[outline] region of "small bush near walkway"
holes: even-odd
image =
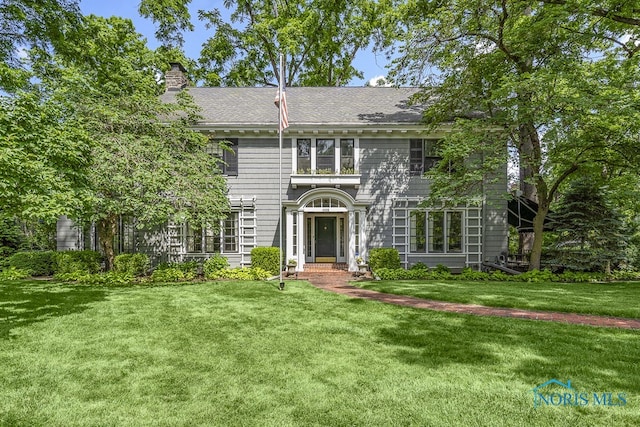
[[[370,250],[369,255],[369,265],[371,270],[375,271],[382,268],[389,269],[400,269],[401,266],[399,254],[398,250],[394,248],[375,248]]]
[[[251,254],[251,265],[255,268],[260,268],[269,272],[273,275],[279,274],[281,266],[280,265],[280,249],[276,247],[257,247],[252,249]]]

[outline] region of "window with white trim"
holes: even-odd
[[[221,222],[218,233],[211,227],[188,223],[186,225],[185,245],[187,253],[238,253],[238,220],[239,212],[230,212],[226,219]]]
[[[297,139],[297,174],[310,174],[312,169],[311,168],[311,139],[306,138],[304,139]]]
[[[409,229],[410,252],[415,253],[462,253],[463,212],[458,210],[433,211],[413,210],[410,214],[410,231]]]
[[[294,160],[294,173],[299,174],[357,174],[358,162],[358,153],[359,149],[357,139],[351,138],[300,138],[295,140],[293,160]]]

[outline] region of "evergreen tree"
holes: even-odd
[[[557,209],[552,215],[557,226],[556,231],[555,247],[551,252],[554,258],[552,263],[561,265],[566,269],[581,271],[603,271],[610,273],[611,266],[619,263],[625,259],[625,249],[627,245],[624,221],[622,215],[607,204],[604,188],[594,185],[594,181],[587,178],[582,178],[572,182],[563,196]]]

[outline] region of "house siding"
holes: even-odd
[[[246,198],[255,197],[255,206],[257,218],[257,246],[279,246],[279,140],[274,138],[239,138],[238,147],[238,176],[228,177],[229,197],[234,198]],[[281,189],[284,200],[289,183],[291,159],[291,142],[286,138],[283,142],[282,159],[282,185]]]
[[[422,177],[410,175],[410,137],[427,138],[420,123],[421,111],[405,101],[419,89],[369,88],[291,88],[288,94],[291,127],[285,131],[281,154],[276,130],[277,111],[273,106],[274,91],[269,88],[191,88],[190,93],[202,108],[203,121],[196,128],[216,139],[237,138],[237,176],[227,176],[228,194],[233,210],[239,212],[239,253],[224,253],[232,266],[250,264],[250,248],[257,246],[279,246],[280,229],[287,230],[287,218],[292,221],[294,211],[298,210],[297,220],[319,216],[335,216],[346,222],[350,233],[348,261],[353,268],[355,251],[364,256],[371,248],[396,247],[401,251],[403,264],[408,267],[417,262],[424,262],[429,265],[443,264],[457,269],[486,259],[491,260],[507,250],[508,229],[506,207],[506,165],[499,182],[485,182],[485,196],[481,206],[462,210],[466,219],[473,217],[482,231],[473,236],[467,234],[462,254],[430,254],[410,253],[408,212],[430,193],[430,181]],[[304,180],[321,176],[303,176],[298,186],[291,185],[292,158],[296,150],[291,143],[298,138],[354,138],[359,155],[355,163],[360,174],[360,185],[353,185],[354,176],[342,176],[353,181],[338,188],[325,186],[326,194],[336,196],[349,205],[349,210],[307,211],[297,201],[315,187]],[[210,254],[185,253],[183,228],[169,224],[159,229],[136,231],[135,250],[149,254],[155,262],[207,258]],[[58,249],[82,249],[82,233],[65,217],[58,224]],[[359,236],[359,248],[355,249],[355,218],[359,216],[362,231]],[[170,91],[162,97],[167,102],[173,102],[177,91]],[[471,245],[477,246],[475,260],[469,254]],[[323,184],[318,184],[314,194],[322,195]],[[300,253],[303,249],[299,238],[295,249]],[[298,223],[298,237],[303,233],[303,224]],[[282,186],[279,180],[279,164],[282,168]],[[280,195],[288,210],[281,208]],[[250,219],[250,225],[242,225],[245,218]],[[294,245],[282,242],[291,251]]]
[[[56,248],[58,251],[77,250],[84,249],[81,245],[81,229],[75,225],[75,224],[72,220],[65,216],[61,216],[57,221],[56,228]]]
[[[397,233],[400,228],[408,228],[408,218],[394,218],[394,200],[414,200],[410,207],[417,207],[418,200],[427,196],[430,190],[430,181],[420,176],[411,176],[409,172],[409,139],[364,139],[360,140],[360,161],[362,176],[362,183],[356,200],[370,203],[367,221],[368,245],[369,249],[379,247],[408,247],[408,236]],[[504,194],[507,187],[505,166],[504,179],[485,184],[485,199],[482,208],[482,258],[493,259],[507,250],[508,229]],[[431,266],[441,264],[457,269],[464,267],[468,261],[466,254],[426,254],[406,253],[402,260],[406,267],[419,261]]]

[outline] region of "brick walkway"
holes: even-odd
[[[627,329],[640,329],[640,319],[620,318],[568,313],[491,307],[467,304],[438,301],[405,296],[386,294],[353,286],[348,282],[356,280],[351,273],[344,271],[332,271],[320,273],[300,273],[299,279],[306,280],[316,287],[321,289],[355,298],[359,298],[415,308],[484,316],[492,316],[557,322],[602,327],[611,327]]]

